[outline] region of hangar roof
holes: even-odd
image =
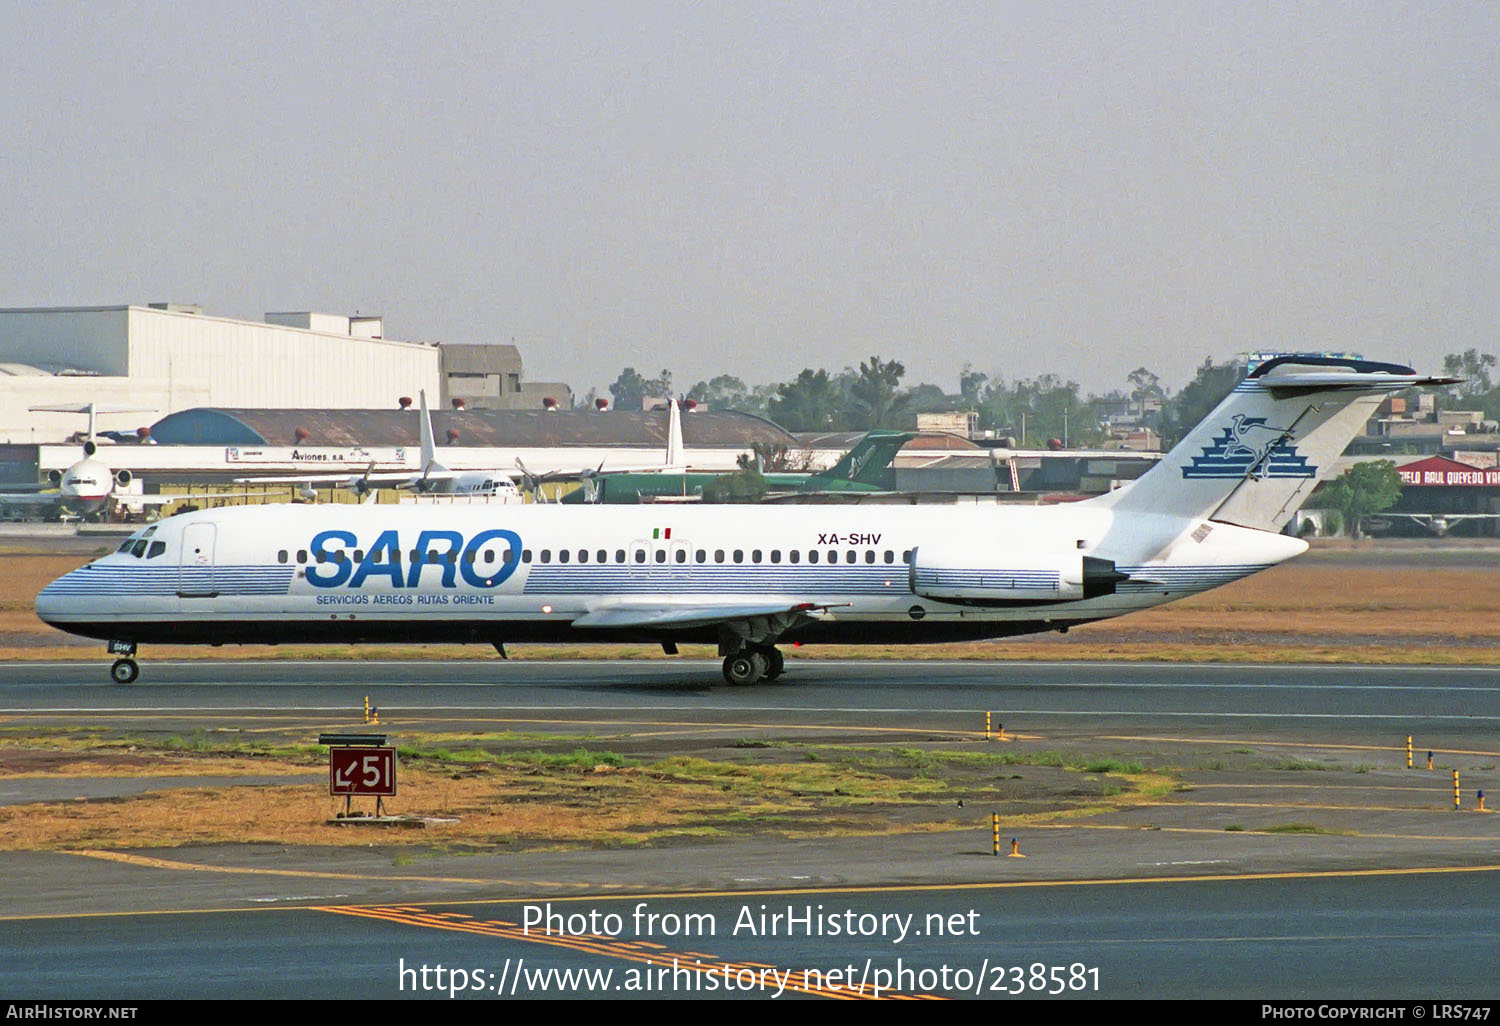
[[[408,446],[419,442],[419,412],[413,410],[268,409],[193,408],[166,416],[151,427],[151,437],[160,444],[257,445]],[[639,446],[665,447],[668,412],[501,410],[434,411],[432,415],[435,437],[443,445],[450,430],[458,432],[457,445],[518,448]],[[753,442],[797,446],[797,438],[766,419],[736,411],[708,411],[682,415],[683,444],[696,448],[725,447],[748,448]]]

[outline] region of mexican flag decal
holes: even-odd
[[[671,528],[653,528],[653,540],[669,540],[671,537]]]

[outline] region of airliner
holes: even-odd
[[[725,680],[738,686],[778,678],[786,668],[778,645],[793,643],[915,643],[984,639],[1069,628],[1177,600],[1260,572],[1304,552],[1307,543],[1279,533],[1387,392],[1450,382],[1398,365],[1342,358],[1297,356],[1263,362],[1161,462],[1131,484],[1106,495],[1068,505],[1024,507],[784,506],[564,506],[430,507],[279,505],[228,508],[180,515],[138,531],[108,555],[51,582],[35,600],[39,618],[63,630],[108,642],[115,682],[136,680],[138,644],[454,642],[491,644],[503,657],[510,642],[648,641],[673,654],[680,642],[717,642]]]
[[[127,468],[112,468],[100,455],[95,427],[97,415],[103,413],[142,412],[149,408],[84,404],[30,407],[30,411],[85,413],[88,417],[87,435],[82,445],[82,458],[61,471],[54,470],[49,473],[51,489],[0,493],[0,509],[22,507],[94,518],[106,515],[114,503],[138,511],[147,506],[161,506],[187,499],[202,501],[238,497],[246,493],[190,494],[138,494],[125,491],[135,478]]]

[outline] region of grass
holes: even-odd
[[[552,747],[517,748],[513,738],[436,733],[410,736],[401,750],[401,795],[385,802],[389,811],[455,819],[456,824],[382,834],[379,843],[404,849],[478,852],[501,846],[635,846],[685,838],[712,838],[738,835],[849,836],[983,827],[991,809],[1006,809],[1007,823],[1049,822],[1151,800],[1171,791],[1172,779],[1119,761],[1042,752],[1037,765],[1021,754],[775,743],[725,747],[725,759],[688,755],[641,758],[576,745],[571,737],[551,737]],[[344,804],[326,794],[326,750],[317,745],[200,731],[156,737],[106,736],[97,731],[10,730],[0,734],[0,767],[18,767],[12,778],[78,776],[246,776],[245,786],[182,786],[109,801],[42,802],[0,808],[0,850],[161,847],[226,842],[332,845],[368,844],[368,835],[326,823]],[[269,778],[307,774],[309,785],[287,786]],[[995,768],[1029,765],[1025,782]]]

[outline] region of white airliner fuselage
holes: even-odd
[[[1295,366],[1264,365],[1149,473],[1126,488],[1086,502],[1040,507],[773,506],[499,507],[251,506],[182,515],[137,532],[114,553],[60,578],[37,597],[38,615],[61,629],[107,640],[118,655],[116,680],[133,680],[138,643],[213,643],[431,641],[490,643],[569,640],[717,641],[728,680],[742,684],[781,673],[781,642],[912,642],[975,639],[1054,630],[1143,609],[1243,578],[1305,551],[1305,543],[1278,533],[1384,393],[1430,380],[1390,365],[1298,359]],[[1234,415],[1266,417],[1282,434],[1255,450],[1235,445]]]

